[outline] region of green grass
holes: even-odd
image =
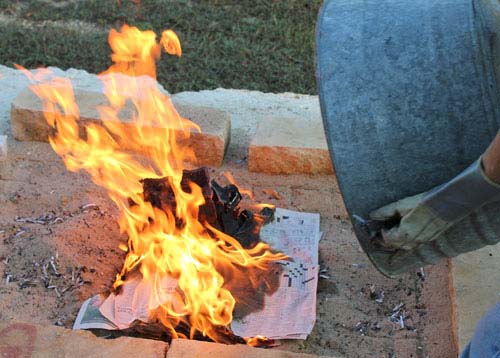
[[[213,89],[218,87],[247,89],[268,92],[291,92],[315,94],[314,61],[314,27],[321,0],[262,1],[180,0],[175,1],[157,0],[143,0],[138,7],[132,1],[122,0],[120,7],[115,0],[55,1],[59,6],[50,6],[46,0],[9,1],[0,0],[0,12],[7,16],[17,16],[37,25],[32,31],[19,20],[7,25],[0,23],[0,63],[7,65],[18,63],[26,67],[45,66],[57,66],[64,69],[72,67],[85,69],[90,72],[98,73],[110,65],[107,31],[112,28],[118,28],[124,22],[142,29],[152,29],[158,34],[166,28],[172,28],[179,35],[183,48],[183,56],[178,58],[163,56],[158,65],[158,80],[172,93],[189,90]],[[80,20],[97,25],[98,31],[62,30],[48,24],[45,20]]]

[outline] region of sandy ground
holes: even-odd
[[[123,261],[123,254],[118,248],[118,244],[125,239],[119,232],[116,222],[117,212],[102,190],[96,187],[84,173],[70,173],[47,143],[22,143],[9,139],[9,159],[0,164],[0,321],[13,319],[42,324],[54,324],[71,327],[82,302],[91,295],[108,289]],[[425,280],[414,272],[395,279],[385,278],[371,266],[355,239],[333,176],[272,176],[247,172],[245,159],[233,156],[221,169],[211,171],[214,178],[223,170],[230,170],[241,185],[254,191],[257,201],[268,202],[284,208],[320,213],[323,238],[320,244],[320,259],[322,267],[328,269],[329,279],[321,279],[318,286],[317,324],[307,341],[284,342],[282,348],[294,351],[350,357],[457,357],[452,315],[452,302],[450,294],[450,272],[447,261],[425,270]],[[393,308],[403,302],[408,317],[404,329],[389,320]],[[264,193],[264,189],[274,189],[282,197],[278,200]],[[26,222],[26,218],[37,219],[35,223]],[[384,298],[376,302],[383,290]]]

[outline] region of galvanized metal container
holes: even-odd
[[[316,63],[318,89],[326,135],[336,174],[348,213],[366,218],[372,210],[404,197],[422,192],[449,180],[462,171],[483,153],[500,128],[500,36],[500,4],[497,0],[330,0],[324,3],[318,19],[316,38]],[[500,203],[495,203],[484,207],[459,223],[439,239],[410,251],[386,252],[378,250],[371,245],[364,229],[357,220],[353,220],[356,234],[363,248],[377,268],[389,277],[435,262],[444,257],[451,257],[500,241]]]

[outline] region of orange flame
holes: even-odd
[[[244,249],[237,240],[198,220],[199,208],[205,201],[200,187],[191,182],[189,193],[181,188],[183,163],[194,156],[183,144],[198,127],[178,114],[169,97],[159,90],[155,82],[144,75],[156,78],[155,61],[161,57],[161,46],[167,53],[180,56],[182,52],[178,36],[171,30],[164,31],[158,44],[155,33],[124,25],[120,31],[112,30],[109,35],[113,65],[99,76],[103,83],[105,94],[109,103],[98,108],[102,123],[82,122],[69,79],[53,77],[45,68],[34,73],[24,70],[34,83],[31,88],[43,101],[46,120],[55,133],[48,139],[54,150],[61,156],[70,171],[87,170],[94,182],[104,187],[120,211],[119,223],[121,231],[128,234],[128,242],[119,246],[128,252],[121,272],[113,285],[116,290],[125,282],[127,273],[138,270],[153,292],[149,295],[154,302],[161,302],[161,306],[150,314],[162,322],[174,337],[178,336],[174,328],[181,322],[189,324],[191,338],[197,331],[215,340],[220,340],[217,327],[226,326],[231,322],[236,301],[230,290],[244,281],[256,286],[263,283],[260,277],[270,270],[270,266],[274,261],[284,259],[285,255],[273,253],[268,245],[262,242],[250,249]],[[161,178],[168,177],[176,200],[175,212],[166,212],[154,207],[144,199],[143,188],[140,181],[145,178]],[[179,290],[175,301],[164,299],[169,295],[161,290],[161,281],[167,277],[177,278]],[[120,119],[118,115],[126,102],[132,102],[135,110],[131,118]],[[176,225],[175,217],[183,218],[183,226]]]

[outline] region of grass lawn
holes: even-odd
[[[111,27],[117,28],[124,22],[142,29],[153,29],[158,35],[163,29],[171,28],[177,32],[183,46],[183,55],[180,59],[164,56],[158,66],[158,80],[172,93],[190,90],[212,89],[217,87],[247,89],[268,92],[291,92],[316,94],[314,72],[314,28],[321,0],[245,0],[241,1],[201,0],[143,0],[137,5],[137,1],[121,0],[121,5],[115,0],[27,0],[23,1],[0,0],[0,63],[10,66],[15,62],[27,67],[50,66],[82,68],[90,72],[98,73],[110,65],[110,51],[107,44],[107,33]],[[68,26],[67,21],[78,24],[82,22],[84,26]]]

